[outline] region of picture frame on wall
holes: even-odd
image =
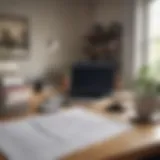
[[[29,25],[28,18],[16,15],[10,15],[0,14],[0,59],[10,59],[25,58],[28,56],[29,50]]]

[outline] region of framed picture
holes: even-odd
[[[29,48],[29,29],[28,20],[27,18],[14,15],[0,15],[0,59],[10,59],[19,58],[23,58],[28,56]]]

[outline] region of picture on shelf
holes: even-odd
[[[28,53],[29,47],[29,30],[28,19],[24,17],[11,15],[0,15],[0,58],[9,58],[22,57],[26,57]]]

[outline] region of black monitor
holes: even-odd
[[[73,66],[72,70],[71,85],[71,89],[70,91],[71,97],[82,98],[97,98],[102,97],[102,96],[111,94],[113,90],[115,68],[111,65],[103,63],[91,63],[83,62],[85,63],[80,63]]]

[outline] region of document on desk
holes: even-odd
[[[6,155],[8,159],[13,160],[48,160],[57,160],[61,157],[65,156],[69,154],[77,151],[83,148],[86,148],[95,143],[103,141],[115,136],[132,128],[130,125],[111,120],[99,115],[86,110],[84,109],[76,108],[67,111],[63,111],[55,114],[35,117],[36,118],[28,118],[28,119],[16,122],[4,123],[0,123],[0,151]]]

